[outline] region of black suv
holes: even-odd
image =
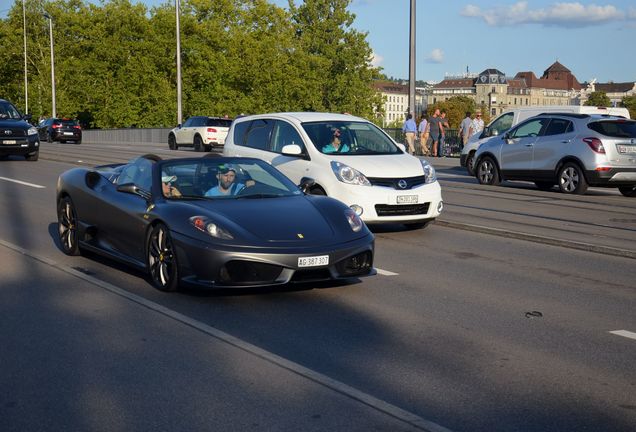
[[[64,118],[49,118],[38,124],[38,131],[40,140],[50,142],[59,141],[60,143],[65,142],[72,141],[77,144],[81,144],[82,136],[82,131],[78,121],[76,120]]]
[[[39,152],[39,139],[37,129],[26,121],[31,119],[31,115],[23,115],[16,109],[14,105],[4,99],[0,99],[0,158],[5,158],[9,155],[15,154],[25,156],[27,160],[32,161],[38,160]]]

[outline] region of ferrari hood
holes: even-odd
[[[265,242],[305,242],[310,241],[321,244],[330,242],[335,238],[335,232],[328,220],[318,209],[303,196],[293,196],[276,198],[221,200],[199,203],[199,205],[209,211],[219,223],[223,223],[224,218],[227,222],[226,227],[231,231],[243,231],[247,235]]]
[[[424,175],[421,163],[418,158],[412,156],[407,154],[397,154],[395,155],[374,155],[365,156],[361,155],[353,156],[335,156],[332,160],[345,164],[359,171],[367,177],[392,178],[412,177]]]

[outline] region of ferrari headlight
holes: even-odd
[[[37,128],[34,127],[30,127],[28,130],[28,135],[37,135],[38,133],[38,132]]]
[[[351,167],[345,164],[335,161],[331,161],[331,166],[334,173],[339,181],[349,184],[367,186],[371,186],[371,184],[368,180],[362,173]]]
[[[211,221],[207,218],[203,216],[194,216],[189,219],[192,225],[197,229],[203,232],[207,233],[213,237],[226,240],[230,240],[233,239],[233,235],[227,230],[221,227],[217,224]]]
[[[358,216],[354,210],[350,209],[346,209],[345,212],[345,216],[353,232],[358,232],[363,228],[364,224],[360,217]]]
[[[435,168],[425,160],[424,159],[420,159],[424,172],[425,178],[425,183],[428,184],[433,183],[437,180]]]

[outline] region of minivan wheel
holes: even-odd
[[[481,159],[479,163],[477,168],[477,172],[476,176],[480,184],[493,185],[499,185],[501,181],[499,174],[498,169],[493,159],[489,157],[484,157],[486,158]]]
[[[471,152],[468,156],[466,160],[466,169],[468,173],[471,177],[475,175],[474,158],[474,152]]]
[[[560,192],[571,194],[582,194],[586,192],[588,185],[581,168],[576,163],[568,162],[559,171],[558,176]]]
[[[618,188],[622,195],[626,196],[627,197],[636,197],[636,186],[622,186]]]

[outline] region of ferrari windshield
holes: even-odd
[[[325,154],[350,155],[375,155],[398,154],[402,152],[388,136],[380,129],[371,123],[367,122],[339,121],[328,121],[324,122],[307,122],[302,124],[302,126],[316,148],[321,152]]]
[[[268,164],[260,160],[241,158],[199,158],[201,159],[171,160],[162,162],[159,171],[163,197],[178,199],[233,199],[256,198],[270,198],[303,194],[298,187],[287,178]]]

